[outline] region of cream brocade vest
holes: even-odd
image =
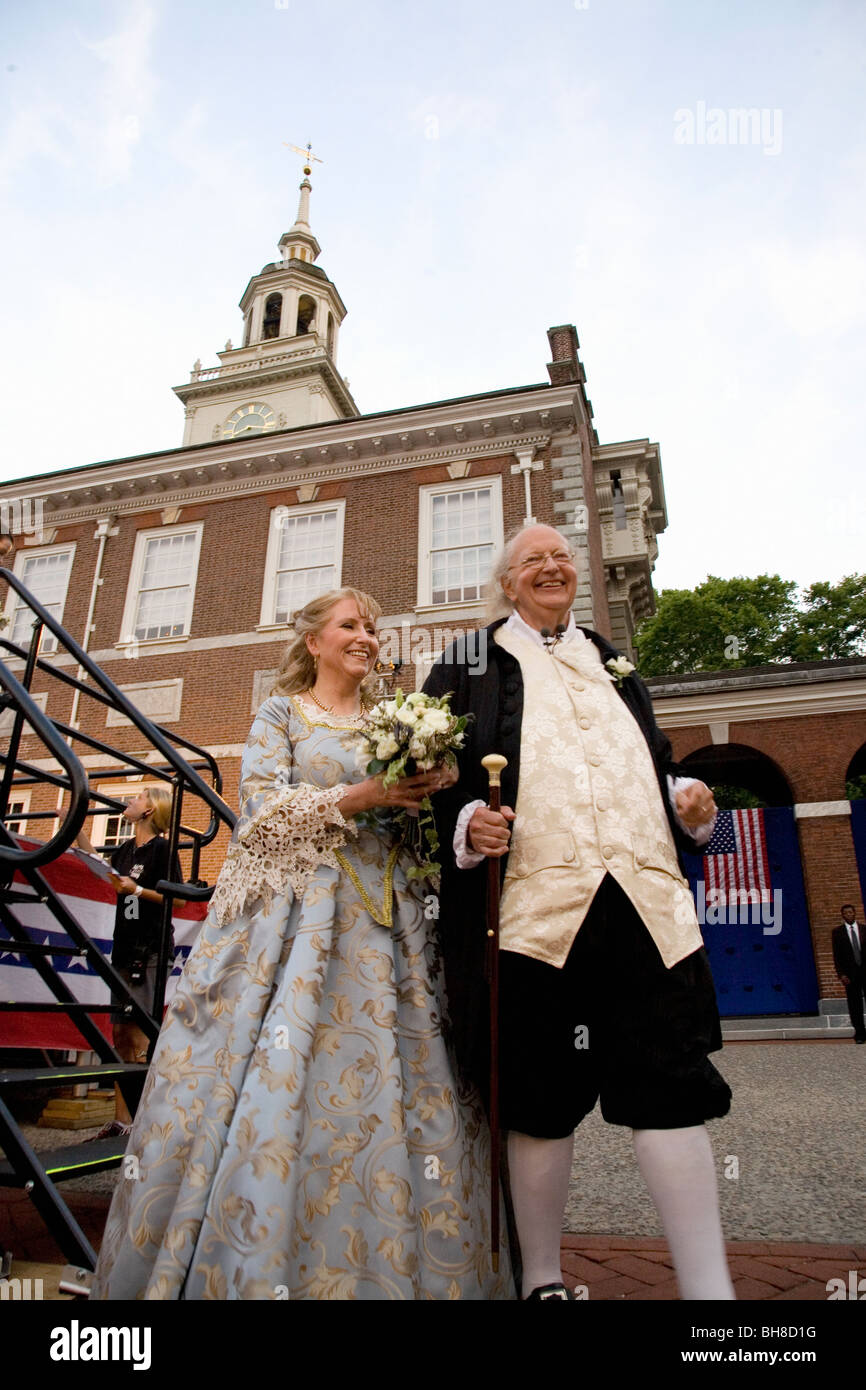
[[[596,647],[581,633],[547,651],[502,626],[494,639],[520,662],[524,688],[518,795],[500,911],[500,946],[561,968],[605,874],[609,873],[625,892],[650,933],[667,968],[703,946],[689,886],[682,877],[651,754],[641,728],[617,692]]]

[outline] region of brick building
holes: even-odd
[[[373,593],[382,606],[383,658],[403,660],[399,681],[409,688],[455,632],[479,625],[487,567],[505,532],[529,518],[555,524],[571,537],[582,558],[576,619],[609,634],[628,651],[636,623],[653,608],[651,577],[657,534],[667,523],[658,447],[647,440],[599,445],[573,326],[551,328],[548,382],[362,416],[337,368],[339,327],[347,311],[333,283],[316,263],[320,247],[309,225],[310,183],[304,177],[295,224],[279,241],[279,257],[251,278],[239,303],[244,315],[243,346],[226,345],[213,369],[195,364],[188,383],[174,388],[186,411],[181,447],[23,479],[0,487],[0,528],[21,531],[14,569],[115,682],[151,717],[213,751],[223,769],[226,800],[235,805],[240,753],[255,707],[266,696],[287,637],[290,613],[310,597],[343,582]],[[47,711],[52,717],[134,747],[133,731],[115,727],[116,718],[54,687]],[[9,595],[6,635],[26,645],[32,617]],[[222,839],[202,865],[212,875],[221,861]],[[96,823],[95,841],[113,839],[115,824]],[[100,757],[87,755],[84,763],[97,786]],[[32,689],[45,695],[46,679],[37,674]],[[24,756],[39,756],[31,738]]]
[[[456,631],[478,626],[483,614],[482,588],[491,556],[509,529],[531,518],[558,526],[581,555],[576,620],[605,634],[631,656],[634,628],[654,607],[651,574],[667,518],[659,448],[647,439],[599,444],[573,326],[550,328],[547,382],[362,415],[337,367],[340,326],[347,311],[335,286],[317,263],[320,249],[309,222],[310,183],[304,176],[296,221],[279,241],[279,257],[251,278],[240,300],[244,323],[241,347],[226,344],[215,367],[194,366],[188,383],[173,388],[186,409],[182,446],[20,480],[0,487],[0,529],[19,531],[15,570],[106,672],[150,717],[210,750],[221,764],[226,801],[235,806],[240,756],[254,710],[267,693],[286,640],[290,613],[313,595],[343,583],[370,591],[382,604],[383,657],[404,662],[398,678],[409,689]],[[659,714],[681,758],[733,741],[763,753],[783,771],[785,804],[835,804],[845,797],[838,770],[862,743],[863,673],[824,686],[824,703],[798,706],[800,686],[777,674],[778,696],[757,708],[746,678],[656,684]],[[858,901],[848,816],[838,811],[802,814],[800,827],[822,997],[840,992],[827,957],[827,936],[840,892]],[[32,684],[53,718],[134,751],[139,736],[115,716],[37,673]],[[31,618],[9,593],[4,636],[26,646]],[[17,793],[16,814],[54,808],[56,794],[42,789]],[[224,833],[203,859],[202,872],[212,880],[226,846]],[[102,817],[94,825],[93,840],[110,844],[117,834],[117,818]],[[94,787],[111,760],[89,752],[83,759]],[[30,736],[21,752],[39,761],[40,745]]]

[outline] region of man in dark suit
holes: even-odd
[[[866,1023],[864,1019],[864,993],[866,989],[866,961],[864,961],[863,934],[856,920],[855,907],[851,904],[843,904],[841,908],[842,922],[832,933],[832,943],[834,962],[837,973],[845,989],[851,1021],[855,1031],[855,1043],[861,1044],[866,1043]]]

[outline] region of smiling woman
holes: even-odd
[[[315,600],[293,616],[294,633],[271,697],[263,704],[250,731],[242,766],[241,812],[205,923],[168,1012],[129,1142],[143,1178],[118,1185],[101,1252],[93,1296],[111,1299],[488,1299],[514,1296],[506,1263],[493,1275],[489,1255],[489,1137],[475,1091],[458,1086],[443,1034],[444,994],[434,901],[409,875],[414,863],[386,813],[391,807],[415,810],[440,781],[436,770],[388,786],[358,770],[358,752],[370,697],[365,685],[378,651],[376,601],[355,589],[340,589]]]

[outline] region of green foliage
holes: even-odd
[[[862,774],[854,778],[846,781],[846,798],[850,801],[866,799],[866,774]]]
[[[796,582],[765,574],[755,578],[737,577],[725,580],[711,575],[693,590],[665,590],[659,595],[657,613],[642,624],[635,634],[642,676],[673,675],[697,671],[724,670],[768,664],[850,657],[866,653],[866,575],[850,575],[835,585],[822,581],[805,589],[798,607]]]
[[[746,788],[721,784],[711,788],[717,805],[720,810],[765,808],[768,804]]]

